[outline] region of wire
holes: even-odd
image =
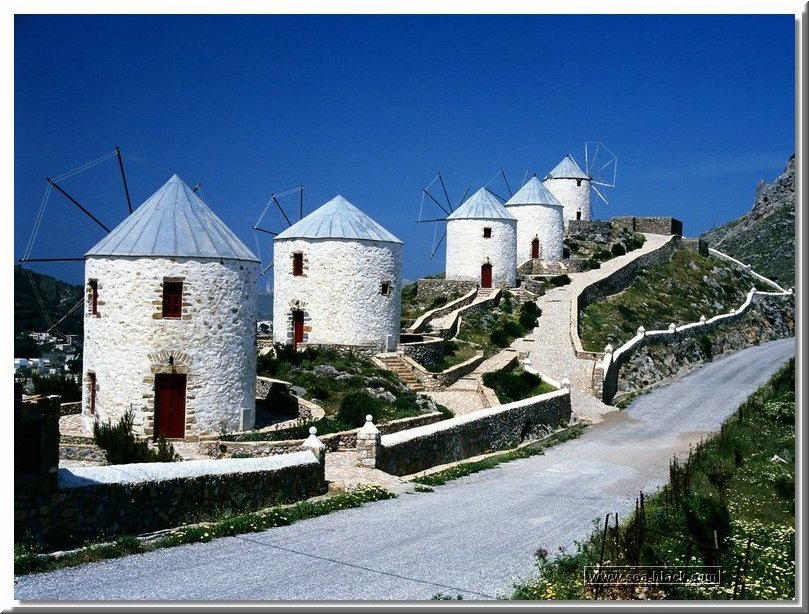
[[[24,259],[28,259],[33,248],[34,243],[40,227],[52,188],[50,183],[48,183],[42,200],[38,214],[23,256]]]
[[[46,332],[49,332],[57,326],[76,311],[78,308],[84,304],[84,297],[82,297],[64,316],[49,328]]]
[[[112,152],[101,157],[93,161],[89,162],[58,177],[54,178],[54,181],[60,181],[66,179],[75,175],[113,157],[117,156],[114,150]]]

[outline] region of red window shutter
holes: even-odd
[[[163,318],[179,318],[182,314],[182,296],[183,282],[164,282],[163,287]]]
[[[97,280],[89,280],[89,284],[91,296],[91,306],[90,315],[98,315],[98,284]]]
[[[89,373],[89,414],[95,414],[96,404],[96,373]]]
[[[303,276],[303,253],[294,253],[293,256],[293,276]]]

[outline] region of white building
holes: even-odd
[[[338,195],[307,216],[276,236],[274,242],[273,341],[288,344],[358,346],[375,350],[395,350],[400,335],[402,242],[344,198]]]
[[[258,259],[176,174],[169,181],[86,254],[85,274],[86,300],[84,332],[83,425],[88,434],[95,420],[116,422],[128,408],[134,409],[137,434],[175,438],[253,428],[255,416],[256,356],[255,342]]]
[[[499,287],[514,287],[516,283],[517,251],[517,220],[491,192],[482,187],[447,218],[446,241],[446,280],[470,280],[478,282],[482,288]]]
[[[550,191],[564,206],[565,228],[569,220],[592,220],[592,212],[590,196],[591,178],[580,168],[571,155],[567,154],[553,170],[543,179],[543,183]]]
[[[537,259],[547,262],[554,262],[563,259],[564,221],[563,206],[555,196],[534,176],[505,203],[505,207],[517,218],[517,262],[520,264],[530,259]]]

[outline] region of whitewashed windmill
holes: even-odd
[[[571,154],[567,154],[543,179],[543,183],[564,206],[565,227],[571,219],[587,221],[592,219],[592,208],[591,189],[606,205],[608,189],[614,187],[617,169],[617,157],[600,142],[585,142],[585,170],[582,170]]]

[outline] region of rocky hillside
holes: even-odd
[[[754,205],[750,212],[739,218],[702,235],[712,247],[728,254],[741,261],[751,265],[755,271],[776,281],[784,287],[794,287],[795,269],[795,155],[789,160],[783,173],[770,184],[762,182],[757,187]]]
[[[48,316],[54,324],[68,313],[83,297],[83,290],[81,286],[66,283],[49,276],[27,271],[19,266],[14,266],[14,327],[15,337],[25,331],[47,331],[50,327]],[[83,310],[79,307],[59,325],[58,330],[64,334],[83,334]]]

